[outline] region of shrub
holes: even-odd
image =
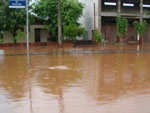
[[[116,22],[117,30],[118,34],[120,38],[121,38],[126,35],[127,31],[128,23],[127,19],[119,17],[117,17],[117,24]]]
[[[141,23],[137,22],[139,21],[134,21],[134,28],[135,28],[137,32],[140,36],[144,34],[146,30],[147,25],[146,21],[144,21]]]
[[[76,37],[79,36],[80,37],[85,35],[85,28],[81,27],[76,26],[78,25],[73,24],[69,24],[69,25],[64,27],[64,36],[69,40],[76,40]]]
[[[16,41],[20,40],[22,37],[24,40],[25,36],[25,33],[23,32],[19,29],[18,31],[17,29],[17,34],[15,38]]]
[[[101,41],[102,37],[100,33],[99,34],[97,30],[93,30],[95,31],[93,32],[95,40],[99,43],[101,43]]]

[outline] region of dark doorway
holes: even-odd
[[[41,41],[40,38],[40,29],[35,29],[35,42],[40,42]]]

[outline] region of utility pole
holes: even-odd
[[[30,67],[29,62],[29,9],[28,8],[29,2],[30,1],[26,0],[26,33],[27,47],[27,68],[29,72]]]
[[[96,15],[95,6],[95,2],[94,4],[94,31],[96,28]]]
[[[102,22],[101,24],[102,19],[101,15],[102,7],[102,1],[100,0],[98,0],[98,31],[101,35],[101,28],[102,24],[101,26]]]
[[[61,0],[58,0],[58,46],[61,47],[62,47],[62,21],[61,8]]]

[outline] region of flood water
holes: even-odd
[[[0,113],[150,113],[150,53],[115,53],[113,54],[60,54],[38,55],[34,55],[30,56],[30,64],[31,68],[29,72],[27,72],[26,67],[26,56],[0,56]]]

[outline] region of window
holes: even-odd
[[[115,6],[116,6],[116,3],[114,2],[104,2],[104,5]]]
[[[123,6],[132,7],[134,7],[134,4],[130,3],[123,3]]]

